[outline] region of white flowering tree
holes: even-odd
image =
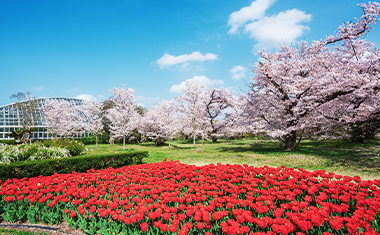
[[[238,127],[234,124],[236,124],[232,119],[233,116],[228,114],[236,111],[239,107],[241,103],[237,97],[227,88],[221,88],[219,89],[213,88],[207,91],[204,91],[205,101],[205,108],[206,122],[204,122],[204,128],[207,132],[207,137],[216,143],[217,139],[225,134],[225,129],[227,128],[231,130]],[[225,116],[231,117],[228,120]]]
[[[139,130],[145,137],[153,140],[156,145],[162,145],[165,141],[169,141],[169,145],[170,147],[170,142],[174,137],[181,129],[181,124],[179,118],[179,114],[177,109],[177,105],[175,100],[164,100],[157,105],[156,105],[146,112],[140,123]]]
[[[205,91],[203,86],[195,83],[187,82],[186,85],[185,93],[177,99],[179,106],[179,110],[181,113],[182,128],[185,134],[190,134],[193,138],[193,144],[195,147],[195,139],[198,135],[205,139],[210,139],[215,143],[219,137],[225,135],[227,129],[231,132],[233,128],[237,128],[237,120],[234,120],[237,115],[228,115],[231,113],[236,113],[241,105],[241,101],[228,88],[219,88],[221,89],[213,88]]]
[[[84,127],[83,127],[85,131],[89,132],[95,135],[96,139],[96,147],[98,147],[98,135],[102,134],[104,130],[103,128],[104,128],[102,121],[104,116],[103,113],[101,104],[97,102],[88,101],[83,103],[83,105],[79,107],[79,110],[81,114],[84,118],[83,117],[84,122],[83,123]]]
[[[56,136],[67,138],[71,138],[72,137],[83,129],[83,116],[79,115],[77,106],[73,102],[63,99],[47,99],[44,104],[41,108],[42,113],[44,117],[44,124],[47,126],[48,130]]]
[[[378,100],[372,98],[378,96],[380,84],[379,79],[379,54],[377,49],[363,38],[367,32],[371,29],[370,25],[375,23],[380,10],[379,3],[375,3],[362,4],[363,14],[360,19],[351,21],[340,26],[335,36],[329,36],[323,40],[314,41],[310,45],[306,42],[301,42],[297,47],[285,45],[281,46],[278,52],[272,53],[263,51],[259,52],[261,58],[254,71],[255,75],[249,91],[249,107],[247,107],[251,120],[265,123],[264,130],[283,141],[287,150],[296,149],[305,129],[317,127],[324,122],[330,122],[326,117],[340,112],[348,119],[354,118],[353,111],[366,112],[365,116],[370,116],[370,111],[379,106]],[[362,102],[363,98],[369,102]]]
[[[376,90],[372,90],[367,93],[362,92],[357,94],[353,93],[336,100],[319,111],[320,116],[317,120],[319,125],[313,130],[322,138],[341,138],[343,137],[350,138],[352,142],[362,143],[366,137],[373,138],[380,127],[380,96]]]
[[[35,96],[29,92],[19,92],[16,94],[12,94],[11,99],[17,99],[17,102],[13,104],[13,109],[17,110],[19,118],[19,122],[22,126],[22,130],[18,131],[19,130],[12,131],[12,137],[14,137],[16,141],[20,140],[22,138],[29,139],[30,142],[31,140],[31,135],[34,130],[33,125],[33,120],[36,120],[36,116],[34,112],[38,105],[38,101],[37,101]]]
[[[133,132],[138,126],[139,121],[141,117],[137,112],[135,108],[135,104],[134,89],[130,88],[127,88],[123,85],[118,88],[113,87],[110,91],[113,95],[113,104],[112,108],[108,109],[106,117],[112,122],[109,127],[115,137],[123,137],[123,151],[125,148],[125,138],[133,133]]]
[[[247,107],[248,103],[247,95],[242,94],[238,97],[234,97],[233,102],[234,100],[233,108],[229,112],[225,114],[224,123],[224,127],[221,131],[221,134],[225,137],[229,138],[239,136],[241,137],[248,133],[257,133],[258,127],[256,122],[252,122],[249,117],[251,117],[247,113]]]
[[[202,85],[190,82],[186,82],[185,93],[176,99],[178,103],[178,109],[181,114],[180,118],[182,125],[182,129],[186,135],[187,134],[192,135],[193,139],[193,145],[195,148],[195,140],[197,136],[207,136],[207,131],[204,127],[208,121],[206,117],[206,106],[207,98],[206,93],[202,89],[205,87]]]

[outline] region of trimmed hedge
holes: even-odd
[[[95,145],[96,143],[96,138],[95,136],[91,136],[93,137],[81,138],[75,139],[79,142],[83,143],[85,145]],[[99,138],[98,136],[98,144],[109,144],[109,138],[104,137],[100,136]]]
[[[0,180],[4,181],[7,179],[16,178],[20,179],[26,177],[28,178],[33,177],[54,175],[54,173],[63,174],[71,173],[74,171],[80,173],[85,172],[90,169],[98,170],[105,169],[110,167],[117,168],[129,165],[142,163],[142,159],[148,157],[148,151],[130,151],[128,152],[121,152],[109,154],[95,154],[64,158],[56,159],[50,159],[35,161],[30,161],[18,162],[7,164],[0,164]]]
[[[17,145],[18,144],[14,139],[10,139],[8,140],[0,140],[0,143],[11,145]]]

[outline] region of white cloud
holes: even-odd
[[[145,97],[140,95],[136,95],[135,98],[136,101],[144,101],[149,99],[149,97]]]
[[[228,23],[231,27],[229,31],[227,32],[230,34],[234,34],[238,32],[238,29],[246,23],[250,21],[254,21],[264,17],[265,13],[265,11],[276,1],[274,0],[257,0],[252,2],[250,6],[248,6],[241,8],[241,9],[230,14]]]
[[[248,70],[249,69],[242,66],[238,65],[238,66],[233,67],[230,71],[232,75],[231,76],[232,79],[237,80],[241,79],[242,78],[246,77],[246,74],[245,74]]]
[[[43,90],[43,87],[41,86],[37,87],[35,87],[34,90],[39,91]]]
[[[279,46],[279,44],[294,42],[297,38],[301,36],[305,31],[309,29],[308,27],[300,24],[301,23],[310,21],[312,16],[311,15],[297,9],[291,9],[280,13],[274,16],[266,17],[263,18],[258,21],[245,25],[245,32],[250,34],[250,38],[253,38],[258,41],[256,48],[259,49],[265,47],[269,48],[275,46]]]
[[[221,85],[225,83],[221,80],[210,80],[208,77],[204,76],[194,76],[193,78],[185,80],[178,85],[174,85],[170,88],[170,92],[173,93],[179,93],[183,91],[186,87],[186,83],[187,81],[195,83],[204,85],[205,87],[206,88],[217,85]]]
[[[235,80],[238,80],[243,78],[247,76],[246,75],[245,73],[238,73],[236,74],[232,74],[231,78]]]
[[[75,98],[84,100],[89,101],[94,101],[98,100],[92,95],[88,94],[81,94],[75,97]]]
[[[239,65],[235,66],[231,69],[230,70],[231,74],[232,73],[247,72],[248,70],[249,69],[242,66]]]
[[[229,34],[238,33],[238,28],[244,28],[243,32],[250,35],[248,37],[255,39],[257,42],[254,49],[259,50],[265,47],[268,49],[279,46],[281,44],[294,42],[299,37],[307,30],[310,28],[300,23],[311,21],[312,15],[298,9],[293,9],[280,12],[278,14],[270,16],[265,16],[265,10],[275,2],[271,0],[257,0],[252,2],[250,6],[241,9],[230,14],[229,25],[231,25],[231,29],[229,30]]]
[[[136,102],[141,105],[145,107],[150,106],[152,104],[159,102],[160,98],[158,97],[153,98],[149,97],[142,96],[140,95],[136,95],[135,98]]]
[[[143,103],[137,103],[135,104],[144,108],[148,107]]]
[[[210,60],[215,60],[217,59],[217,55],[212,53],[206,53],[204,56],[201,52],[197,51],[190,54],[185,54],[177,56],[174,56],[167,53],[164,55],[158,60],[156,62],[159,66],[162,69],[176,65],[177,65],[181,64],[181,68],[183,69],[187,67],[191,61],[198,61],[200,62]]]

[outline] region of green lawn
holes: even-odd
[[[247,164],[260,167],[266,165],[274,167],[285,165],[288,167],[298,168],[300,167],[311,171],[323,169],[338,174],[354,176],[359,176],[363,179],[380,179],[380,139],[370,140],[363,144],[353,144],[343,140],[326,140],[322,141],[310,140],[305,140],[301,142],[298,150],[291,152],[284,151],[279,141],[245,139],[241,140],[218,140],[217,144],[210,141],[197,141],[194,149],[191,140],[187,141],[172,141],[170,148],[167,143],[163,146],[155,146],[153,142],[126,145],[126,151],[135,150],[144,150],[149,151],[149,158],[144,159],[144,163],[163,161],[164,159],[173,160],[178,160],[183,163],[189,164],[202,165],[213,163],[234,164]],[[96,152],[115,152],[122,151],[122,145],[117,144],[113,145],[99,145],[97,150],[95,145],[88,145],[89,153]]]
[[[28,231],[17,231],[13,229],[0,228],[0,235],[50,235],[47,233],[35,233]]]

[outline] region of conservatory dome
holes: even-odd
[[[30,105],[31,109],[31,113],[29,115],[30,119],[30,127],[34,130],[31,134],[31,139],[48,139],[52,138],[52,134],[48,132],[46,127],[44,124],[44,119],[43,115],[39,109],[44,105],[46,100],[51,99],[65,100],[70,102],[76,105],[82,105],[85,101],[80,99],[72,98],[38,98],[25,101],[17,102],[2,106],[0,106],[0,140],[13,139],[13,137],[6,136],[12,131],[23,128],[23,118],[25,115],[20,107],[24,105]],[[85,133],[86,137],[89,133]]]

